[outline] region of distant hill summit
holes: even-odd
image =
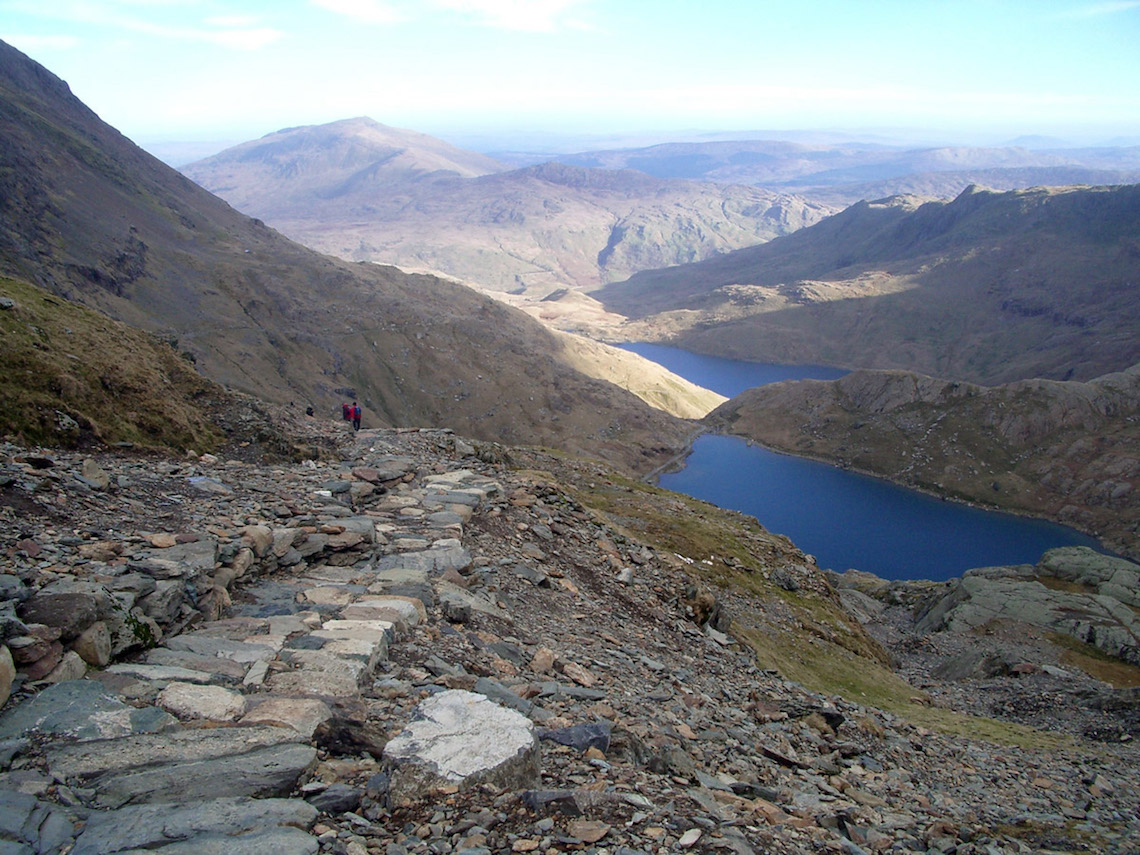
[[[365,116],[322,125],[286,128],[182,168],[184,173],[240,210],[271,220],[301,204],[349,198],[377,187],[426,179],[469,178],[505,170],[506,166],[486,156],[461,149],[429,135],[386,126]]]
[[[640,320],[633,334],[667,336],[682,347],[732,358],[910,370],[941,377],[991,384],[1033,377],[1086,380],[1140,363],[1140,185],[1112,187],[1038,189],[1000,193],[972,187],[948,204],[903,197],[860,203],[816,225],[765,244],[695,264],[642,273],[596,293],[607,309]]]
[[[245,213],[262,219],[306,245],[347,259],[395,264],[410,270],[437,271],[493,292],[505,292],[538,301],[561,289],[589,290],[644,269],[694,261],[768,240],[815,222],[837,209],[770,190],[656,178],[634,170],[597,170],[554,162],[505,172],[503,165],[424,135],[394,131],[364,118],[318,126],[284,130],[181,168],[184,173]]]
[[[557,338],[525,315],[463,287],[428,276],[410,276],[392,268],[352,264],[314,253],[242,214],[135,146],[72,96],[66,84],[10,46],[0,45],[0,273],[100,310],[132,325],[174,337],[207,377],[274,402],[333,412],[346,397],[362,401],[367,424],[446,426],[477,438],[546,445],[611,457],[627,465],[646,466],[675,452],[690,428],[608,382],[592,379],[573,368],[573,343]]]

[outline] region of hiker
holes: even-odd
[[[362,412],[361,407],[354,401],[352,405],[351,412],[352,423],[354,431],[360,430]]]
[[[346,402],[342,402],[342,418],[346,421],[350,421],[352,416],[350,405]]]

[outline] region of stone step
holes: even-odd
[[[131,804],[201,800],[225,796],[262,797],[288,795],[297,779],[311,768],[316,758],[316,749],[299,741],[299,734],[288,728],[255,726],[214,729],[187,729],[159,735],[143,735],[69,745],[51,745],[45,753],[50,774],[67,783],[88,807],[108,809]]]

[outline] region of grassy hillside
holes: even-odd
[[[0,276],[0,433],[32,445],[76,446],[98,442],[208,451],[217,447],[222,434],[209,417],[207,406],[225,392],[199,375],[188,361],[167,343],[23,282]]]
[[[1056,188],[998,193],[972,188],[948,204],[901,198],[859,204],[814,226],[768,243],[701,263],[639,274],[595,293],[608,309],[637,319],[634,336],[658,335],[689,349],[733,358],[906,370],[990,385],[1030,377],[1087,380],[1140,362],[1140,184],[1120,187]]]
[[[7,45],[0,47],[0,273],[34,283],[54,294],[96,308],[133,326],[176,338],[206,377],[271,401],[333,412],[346,397],[361,400],[367,424],[448,426],[478,438],[542,444],[612,457],[626,465],[649,467],[675,451],[691,428],[609,383],[586,377],[564,361],[561,343],[531,318],[456,284],[428,276],[410,276],[392,268],[343,262],[308,250],[240,213],[136,147],[72,96],[66,84]]]
[[[990,388],[901,372],[857,371],[839,380],[784,383],[749,390],[715,410],[707,420],[711,425],[758,441],[773,448],[819,458],[905,484],[999,508],[1047,517],[1082,529],[1101,538],[1111,548],[1134,559],[1140,556],[1140,413],[1140,366],[1085,383],[1027,380]]]

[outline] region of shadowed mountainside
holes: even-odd
[[[1140,445],[1140,365],[1084,383],[1026,380],[989,388],[902,372],[856,371],[838,380],[783,383],[748,390],[711,413],[707,423],[783,451],[815,457],[883,477],[902,484],[1009,510],[1047,517],[1099,536],[1107,546],[1134,559],[1140,556],[1140,464],[1135,452]]]
[[[630,465],[646,465],[675,450],[689,428],[612,385],[586,377],[566,364],[568,346],[523,314],[457,285],[428,276],[410,276],[392,268],[347,263],[307,250],[241,214],[135,146],[73,97],[65,83],[11,47],[0,43],[0,190],[0,272],[102,311],[131,325],[173,336],[209,378],[275,401],[332,410],[346,397],[357,397],[366,408],[365,424],[427,424],[453,427],[475,437],[537,443],[612,456]]]
[[[596,293],[607,309],[639,320],[630,337],[658,336],[691,350],[734,358],[909,370],[990,385],[1030,377],[1087,380],[1140,362],[1140,243],[1140,185],[1088,188],[1046,188],[998,193],[972,187],[948,204],[906,197],[859,204],[814,226],[765,244],[696,264],[645,272]]]
[[[181,171],[246,213],[263,219],[296,240],[342,258],[397,264],[404,268],[439,271],[488,289],[542,298],[561,288],[589,289],[645,269],[697,260],[789,233],[836,210],[764,189],[659,179],[632,170],[602,171],[550,163],[507,172],[490,159],[462,152],[424,135],[391,129],[367,119],[354,120],[281,131],[183,167]]]

